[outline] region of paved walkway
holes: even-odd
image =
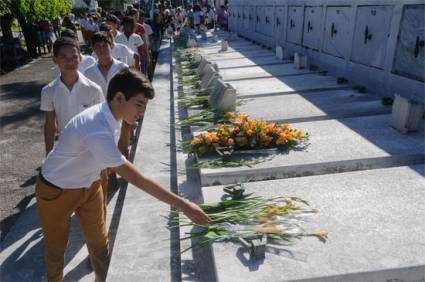
[[[54,65],[50,56],[36,59],[28,64],[0,77],[0,149],[1,153],[0,164],[0,200],[2,204],[0,208],[1,234],[0,240],[3,240],[10,228],[16,220],[19,214],[26,206],[33,197],[35,178],[38,172],[37,170],[44,156],[43,115],[39,109],[41,88],[55,78]]]

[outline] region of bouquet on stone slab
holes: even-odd
[[[186,66],[186,67],[191,65],[191,63],[197,63],[199,64],[198,60],[195,59],[196,56],[199,56],[198,51],[196,48],[188,48],[190,49],[183,50],[179,50],[175,51],[174,56],[177,64],[182,67]],[[194,67],[196,66],[191,66]]]
[[[272,122],[267,122],[263,120],[258,120],[251,118],[246,113],[240,113],[228,112],[226,115],[227,122],[220,125],[216,128],[212,130],[198,134],[192,140],[185,148],[189,154],[195,153],[199,156],[212,155],[223,155],[219,152],[227,152],[237,150],[252,150],[276,148],[283,149],[293,148],[309,138],[308,134],[301,130],[292,128],[287,124],[280,124]]]
[[[179,219],[173,219],[174,227],[193,227],[188,236],[179,240],[186,240],[199,238],[197,245],[203,245],[219,241],[253,240],[266,236],[268,242],[279,243],[292,243],[294,239],[300,239],[306,236],[313,236],[318,237],[321,241],[325,241],[328,235],[327,231],[306,232],[302,227],[302,225],[308,217],[318,212],[318,210],[311,208],[307,202],[300,198],[291,196],[282,196],[270,198],[266,198],[252,194],[248,194],[236,199],[226,199],[216,203],[204,204],[199,205],[212,220],[211,225],[196,225],[181,213]],[[192,248],[191,247],[181,251],[184,252]]]
[[[228,121],[225,115],[224,115],[212,108],[208,107],[204,109],[203,109],[199,112],[177,122],[176,121],[176,125],[181,126],[206,126],[211,124],[224,123]],[[183,104],[187,107],[188,107],[192,106],[191,101],[193,101],[193,99],[188,99],[188,100],[187,104],[183,99]]]

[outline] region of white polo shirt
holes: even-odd
[[[98,64],[95,64],[90,67],[85,71],[84,75],[89,79],[94,82],[102,88],[102,91],[106,99],[108,85],[112,77],[120,70],[124,68],[128,68],[128,65],[117,60],[113,58],[112,59],[113,61],[111,66],[108,71],[106,78],[103,75],[100,70],[98,66]]]
[[[129,48],[134,52],[138,54],[138,47],[139,47],[144,44],[143,39],[138,35],[134,33],[130,35],[129,39],[124,33],[121,34],[117,35],[116,39],[115,37],[115,42],[120,43],[125,45]]]
[[[112,51],[112,57],[119,61],[123,62],[129,66],[133,66],[134,64],[134,55],[135,53],[125,45],[123,44],[114,42],[113,44]],[[98,58],[97,57],[95,53],[93,51],[92,56],[96,59]]]
[[[43,111],[55,111],[59,130],[61,132],[67,123],[75,116],[87,108],[100,103],[104,101],[104,97],[101,87],[88,79],[83,74],[78,73],[79,78],[70,91],[62,81],[60,75],[58,77],[43,88],[41,92],[41,104],[40,109]]]
[[[82,58],[80,63],[79,66],[79,72],[84,73],[86,69],[90,67],[91,65],[95,64],[97,60],[92,56],[88,55],[83,55],[82,53]]]
[[[107,103],[107,102],[90,107],[76,116],[68,123],[54,148],[48,155],[41,168],[41,173],[46,180],[59,187],[66,189],[89,188],[93,182],[99,180],[101,170],[110,167],[116,167],[124,164],[125,158],[118,149],[117,145],[120,133],[121,123],[115,119]]]
[[[115,41],[115,38],[121,34],[123,33],[121,31],[117,29],[116,32],[117,32],[114,38]]]
[[[112,50],[112,57],[113,57],[119,61],[120,61],[128,65],[129,66],[134,66],[134,56],[135,52],[133,51],[125,45],[120,43],[116,43],[114,42]]]

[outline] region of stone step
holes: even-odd
[[[236,89],[238,94],[237,99],[254,98],[261,98],[269,96],[279,96],[284,94],[288,94],[313,91],[335,90],[340,89],[352,89],[360,86],[350,83],[342,84],[338,84],[337,80],[335,77],[313,73],[314,74],[306,74],[295,76],[276,78],[277,77],[257,79],[253,81],[233,81],[229,83]]]
[[[246,68],[248,68],[254,66],[266,66],[277,65],[292,64],[292,61],[290,60],[279,60],[281,61],[262,63],[253,63],[255,64],[250,63],[242,65],[234,66],[223,67],[219,70],[234,69],[239,69],[239,71],[244,71],[241,69]],[[269,58],[268,56],[267,60]]]
[[[313,74],[326,75],[328,71],[322,70],[317,70],[313,71],[302,69],[295,69],[291,68],[293,69],[286,72],[286,73],[283,71],[279,74],[274,75],[270,74],[257,74],[249,75],[243,76],[245,75],[235,76],[230,79],[223,79],[228,82],[239,81],[247,81],[251,82],[252,80],[268,78],[280,78],[292,76],[297,76],[309,74]],[[279,64],[275,64],[271,65],[264,65],[265,67],[270,66],[280,66]],[[289,64],[284,64],[280,67],[284,67],[288,65]]]
[[[224,53],[205,56],[207,60],[213,62],[222,60],[241,59],[248,57],[251,58],[275,57],[275,55],[271,52],[267,50],[263,50],[265,51],[247,52],[243,53],[237,52],[233,52],[228,54]]]
[[[233,49],[240,49],[250,47],[248,48],[255,47],[260,48],[259,46],[252,43],[246,40],[242,39],[241,40],[233,41],[228,41],[228,47],[232,48]],[[200,46],[201,51],[202,50],[209,51],[219,51],[217,50],[221,49],[221,42],[216,42],[218,43],[208,45],[204,45]],[[220,40],[227,40],[224,38]]]
[[[267,49],[262,49],[261,47],[255,45],[249,46],[248,46],[240,48],[240,47],[233,48],[229,46],[227,50],[222,52],[221,47],[216,49],[202,50],[201,53],[203,55],[209,56],[217,54],[223,54],[236,53],[240,53],[257,52],[261,50],[269,50]]]
[[[380,98],[369,94],[362,94],[352,90],[331,90],[327,91],[310,92],[264,97],[260,99],[242,99],[242,105],[237,106],[237,111],[247,113],[251,118],[261,119],[283,123],[290,123],[352,117],[368,115],[387,114],[391,112],[391,107],[387,106],[383,106]]]
[[[234,69],[242,67],[245,67],[260,66],[264,64],[275,63],[282,63],[282,61],[277,58],[273,56],[262,58],[250,58],[246,54],[246,58],[234,59],[228,60],[224,60],[216,61],[217,64],[220,70],[228,68],[232,68]]]
[[[258,151],[254,154],[235,153],[232,157],[232,161],[246,160],[251,161],[266,157],[272,157],[271,159],[257,164],[251,167],[215,168],[200,168],[199,172],[202,186],[285,178],[360,170],[424,163],[424,156],[425,148],[423,131],[404,135],[389,126],[390,115],[378,115],[334,120],[330,120],[296,123],[292,124],[293,128],[304,130],[310,134],[310,138],[306,147],[302,149],[285,151],[266,151],[262,153]],[[216,159],[216,157],[203,157],[198,160],[203,161]]]
[[[240,70],[236,68],[232,69],[224,69],[219,71],[220,75],[222,76],[224,80],[231,81],[233,80],[244,79],[248,80],[253,79],[266,78],[263,76],[276,76],[294,74],[303,74],[311,72],[310,70],[306,69],[298,69],[294,68],[293,64],[282,64],[280,65],[255,66],[246,67]]]
[[[309,231],[325,230],[329,232],[329,238],[324,244],[312,236],[296,240],[294,245],[271,245],[266,248],[266,256],[264,260],[251,260],[242,245],[234,243],[214,243],[211,248],[216,272],[216,281],[234,281],[237,272],[237,281],[383,281],[423,281],[425,270],[425,232],[423,200],[425,196],[424,181],[425,165],[417,165],[344,173],[248,183],[243,184],[247,193],[269,197],[285,195],[298,196],[309,202],[312,207],[319,209],[319,213],[313,215],[302,225]],[[205,203],[218,202],[224,194],[221,186],[203,187],[202,194]],[[192,253],[207,257],[209,252],[197,250]],[[193,260],[201,260],[196,255]]]

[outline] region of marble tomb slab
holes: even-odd
[[[237,68],[233,69],[224,69],[219,71],[224,80],[230,81],[237,80],[244,80],[257,79],[278,76],[288,76],[306,74],[310,74],[319,72],[323,72],[323,70],[312,71],[307,69],[295,69],[292,64],[281,64],[277,65],[270,65],[260,66],[246,67],[239,70]]]
[[[291,93],[310,91],[328,90],[355,87],[351,84],[338,84],[335,77],[316,74],[304,74],[304,75],[275,78],[277,77],[270,78],[266,78],[251,80],[231,81],[230,84],[237,90],[239,99],[245,98],[264,97],[271,95],[277,95]]]
[[[241,52],[235,52],[227,53],[225,52],[217,54],[202,55],[208,60],[214,62],[214,61],[223,60],[239,59],[248,58],[261,58],[270,56],[271,57],[275,57],[274,53],[268,50],[260,50]]]
[[[389,126],[390,115],[377,115],[360,117],[309,122],[292,123],[293,128],[304,130],[310,134],[307,146],[298,150],[280,151],[273,151],[266,153],[233,154],[232,161],[246,160],[251,161],[263,157],[271,157],[271,159],[257,164],[251,167],[246,166],[229,168],[200,168],[199,172],[202,186],[285,178],[360,170],[423,163],[425,148],[423,131],[403,135]],[[215,159],[217,157],[202,157],[199,161]]]
[[[243,103],[237,107],[237,111],[247,113],[250,117],[270,121],[276,121],[284,123],[337,118],[353,117],[358,116],[383,114],[391,112],[391,107],[383,106],[380,98],[372,95],[359,93],[353,90],[330,90],[328,91],[299,93],[284,95],[263,97],[260,99],[255,98],[249,99],[242,99]]]
[[[319,209],[319,213],[312,215],[303,226],[309,231],[324,230],[329,231],[329,238],[325,244],[313,237],[306,237],[300,240],[295,240],[295,244],[291,246],[274,245],[267,247],[265,260],[249,260],[249,256],[240,245],[232,243],[213,243],[212,249],[218,281],[234,281],[237,272],[237,281],[403,281],[423,281],[425,270],[425,230],[423,200],[425,198],[424,165],[417,165],[353,172],[248,183],[244,185],[246,190],[265,197],[285,195],[298,196],[309,202],[312,207]],[[223,195],[222,186],[202,188],[204,202],[217,202]]]
[[[217,64],[220,70],[223,69],[230,68],[234,69],[239,68],[244,68],[248,67],[265,65],[272,64],[284,64],[284,61],[278,59],[274,56],[269,56],[271,57],[257,58],[248,58],[250,57],[237,59],[223,60],[218,60],[214,62],[217,63]],[[242,70],[236,70],[239,71],[244,71]]]

